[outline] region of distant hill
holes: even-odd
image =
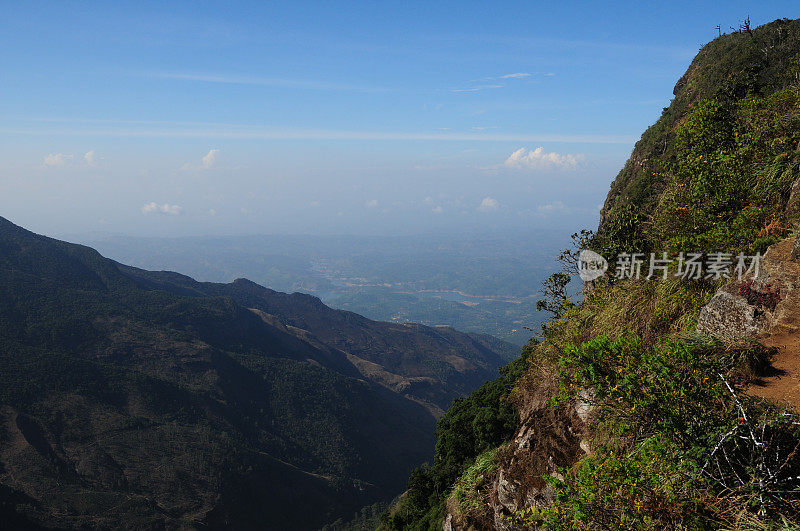
[[[228,284],[200,283],[177,273],[144,271],[108,260],[92,249],[36,235],[0,218],[0,516],[7,522],[65,528],[119,526],[133,528],[234,525],[238,528],[317,528],[377,500],[388,500],[403,489],[408,471],[431,456],[435,418],[453,400],[494,376],[512,347],[491,337],[462,334],[451,329],[375,322],[352,313],[330,309],[313,296],[273,292],[244,279]]]
[[[245,235],[162,238],[147,238],[95,233],[69,236],[64,239],[89,245],[115,261],[145,269],[179,271],[201,281],[229,283],[238,278],[247,278],[261,285],[283,292],[301,292],[318,296],[327,306],[352,311],[378,321],[415,322],[432,326],[447,324],[458,330],[488,334],[516,344],[515,356],[533,334],[530,329],[538,330],[544,316],[536,310],[536,301],[541,298],[541,284],[557,267],[556,257],[569,233],[567,228],[496,233],[485,234],[425,234],[409,236]]]

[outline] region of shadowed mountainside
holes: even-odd
[[[229,285],[201,284],[176,273],[152,273],[116,264],[89,248],[36,235],[0,218],[0,511],[23,522],[60,527],[169,527],[234,524],[238,527],[315,528],[377,500],[390,498],[402,489],[405,475],[432,452],[435,412],[494,374],[503,360],[491,339],[468,336],[451,330],[373,322],[351,313],[331,310],[312,297],[276,293],[241,279]]]

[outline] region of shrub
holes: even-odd
[[[780,291],[769,283],[760,290],[754,287],[754,280],[750,279],[742,283],[739,288],[739,293],[747,300],[748,304],[772,311],[781,300]]]

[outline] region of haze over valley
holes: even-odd
[[[538,330],[543,318],[534,306],[540,298],[542,281],[557,268],[556,257],[569,235],[562,229],[502,233],[381,237],[373,236],[255,236],[175,238],[140,238],[111,235],[78,235],[69,239],[92,246],[104,254],[119,261],[147,269],[180,271],[202,281],[230,282],[238,278],[247,278],[278,291],[307,293],[319,296],[327,305],[352,311],[378,320],[448,326],[464,331],[490,334],[521,346]]]

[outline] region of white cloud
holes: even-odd
[[[379,206],[379,202],[375,199],[374,199],[367,201],[365,204],[366,207],[371,208],[375,208]]]
[[[96,154],[94,150],[90,150],[81,157],[76,158],[75,154],[67,153],[52,153],[47,155],[44,160],[43,165],[46,167],[94,167],[100,159]]]
[[[181,206],[177,205],[172,205],[167,203],[161,204],[155,202],[151,202],[142,206],[142,213],[146,215],[153,213],[173,215],[179,215],[183,210]]]
[[[466,93],[477,92],[488,89],[497,89],[505,87],[501,84],[487,84],[485,85],[481,85],[469,88],[451,89],[451,92],[456,93]]]
[[[500,205],[499,201],[493,198],[489,197],[485,197],[481,202],[477,209],[482,212],[489,212],[498,210]]]
[[[216,161],[217,156],[219,155],[220,151],[219,149],[210,149],[208,153],[202,157],[199,165],[195,165],[187,161],[181,168],[182,171],[197,170],[208,170],[212,168]]]
[[[586,158],[581,154],[561,154],[553,152],[545,152],[543,147],[538,147],[533,150],[528,150],[521,148],[515,151],[508,157],[504,163],[505,167],[520,169],[539,170],[558,169],[567,170],[574,169]]]
[[[207,212],[212,216],[216,216],[217,215],[217,211],[215,209],[211,209]]]
[[[208,169],[212,167],[220,150],[216,149],[212,149],[202,158],[201,167],[203,169]]]
[[[314,200],[310,202],[310,206],[314,207],[318,207],[320,205],[320,201],[318,200]]]
[[[543,205],[537,206],[537,212],[544,215],[555,212],[563,212],[567,209],[564,203],[560,201],[555,201],[555,202]]]
[[[501,79],[518,79],[531,77],[532,73],[518,72],[520,73],[516,73],[508,74],[500,76]]]
[[[71,164],[75,156],[71,154],[55,153],[57,154],[49,154],[45,157],[44,162],[44,166],[49,167],[61,167],[66,166]]]

